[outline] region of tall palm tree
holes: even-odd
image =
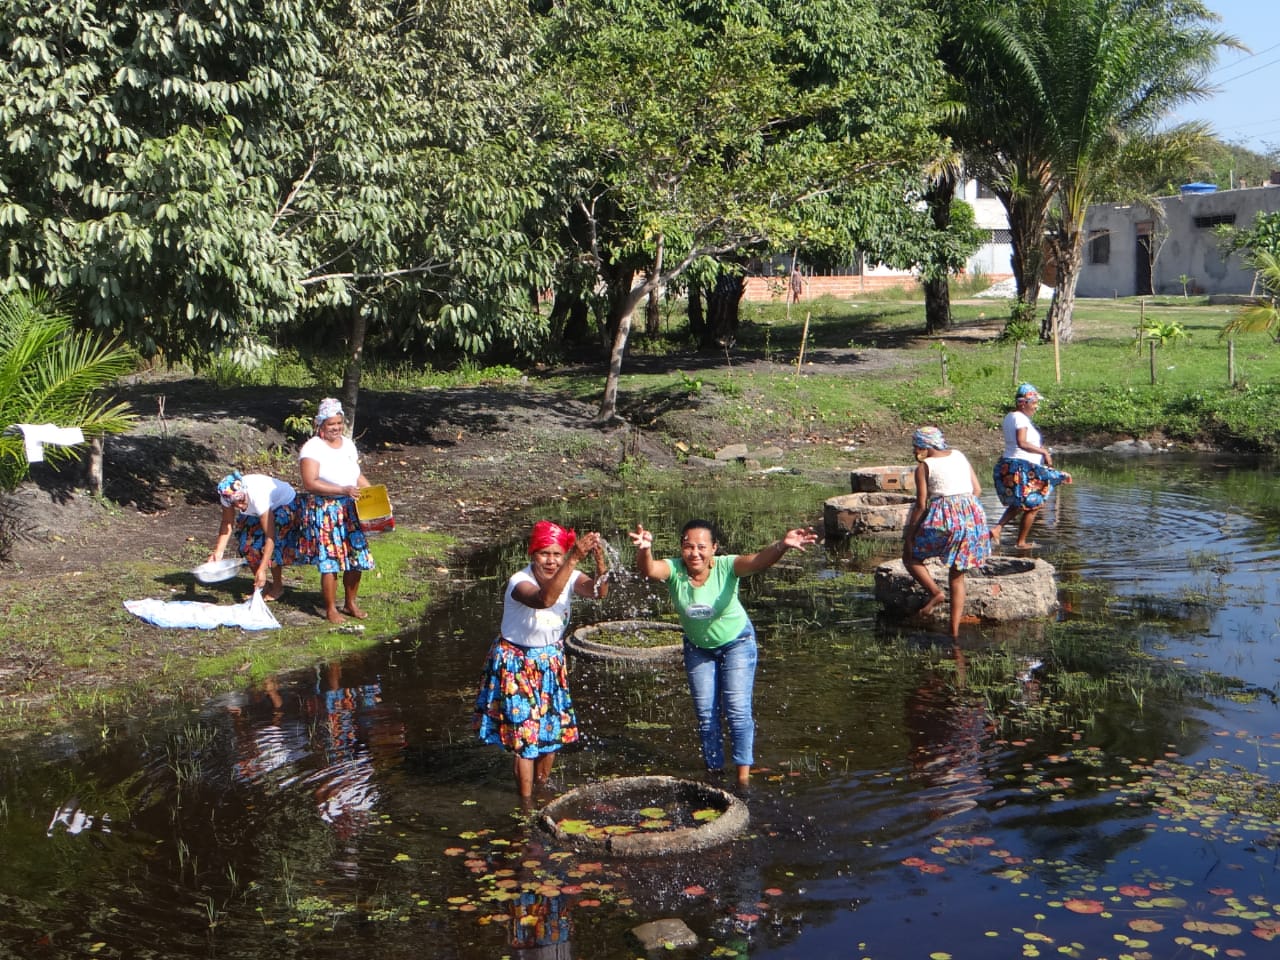
[[[105,342],[100,337],[75,330],[70,319],[51,308],[45,300],[18,294],[0,297],[0,430],[19,423],[79,426],[88,438],[125,431],[134,418],[125,404],[102,398],[99,391],[134,368],[137,359],[130,350]],[[28,465],[21,436],[0,433],[0,491],[12,489],[26,476]],[[51,445],[47,454],[51,462],[77,454],[73,448]]]
[[[963,49],[979,62],[964,68],[970,101],[988,102],[985,114],[992,120],[984,152],[995,179],[991,184],[1009,211],[1017,261],[1023,263],[1018,288],[1023,301],[1034,305],[1039,277],[1030,291],[1031,268],[1040,257],[1045,234],[1056,271],[1055,296],[1041,334],[1070,341],[1075,290],[1084,251],[1084,214],[1103,188],[1114,186],[1122,157],[1135,140],[1157,137],[1160,123],[1180,104],[1208,95],[1207,75],[1221,47],[1240,47],[1238,40],[1212,28],[1219,18],[1198,0],[1019,0],[1015,3],[984,3],[966,8],[960,31]]]

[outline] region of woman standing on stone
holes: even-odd
[[[994,543],[999,543],[1003,527],[1021,512],[1015,548],[1031,549],[1037,545],[1027,539],[1040,508],[1049,497],[1057,484],[1073,482],[1070,474],[1053,469],[1052,455],[1032,421],[1041,399],[1035,387],[1027,382],[1016,388],[1015,409],[1004,417],[1002,424],[1005,450],[993,469],[993,481],[998,498],[1006,509],[998,521],[991,528],[991,537]]]
[[[948,447],[941,430],[933,426],[924,426],[914,432],[913,447],[916,461],[915,484],[917,499],[909,515],[904,532],[903,562],[908,572],[930,595],[919,614],[926,617],[940,604],[948,599],[931,576],[924,562],[930,558],[940,558],[948,567],[951,636],[957,637],[966,597],[965,571],[979,567],[988,558],[991,548],[985,513],[979,501],[981,490],[976,474],[964,454]]]

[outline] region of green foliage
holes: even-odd
[[[233,0],[208,7],[174,8],[144,0],[115,2],[12,4],[0,26],[0,42],[10,54],[0,72],[0,113],[9,147],[0,158],[0,241],[11,252],[0,270],[0,286],[11,289],[43,285],[62,292],[102,329],[124,332],[143,352],[202,364],[222,352],[243,364],[262,359],[269,334],[290,326],[307,342],[345,333],[353,310],[362,311],[377,335],[478,353],[500,344],[535,350],[545,327],[530,305],[529,290],[547,286],[553,252],[525,222],[548,190],[531,122],[530,31],[527,8],[513,0],[474,0],[403,5],[391,0],[293,0],[269,5]]]
[[[100,391],[134,368],[136,359],[130,350],[105,342],[102,338],[75,330],[69,318],[53,310],[45,300],[18,294],[0,297],[0,429],[18,423],[81,427],[87,438],[124,432],[134,418],[125,405],[100,397]],[[0,434],[0,490],[11,490],[26,476],[28,465],[21,436]],[[51,463],[79,455],[78,449],[53,444],[46,448],[46,457]]]
[[[1012,304],[1010,316],[1006,322],[1000,336],[1002,342],[1031,342],[1039,339],[1039,324],[1036,318],[1036,310],[1035,305],[1018,299]]]
[[[1234,336],[1243,332],[1256,332],[1265,331],[1275,336],[1280,329],[1280,253],[1267,249],[1252,249],[1246,260],[1255,270],[1266,294],[1250,305],[1240,307],[1233,319],[1224,326],[1221,336]]]
[[[1182,324],[1175,320],[1168,320],[1148,319],[1142,328],[1140,340],[1154,340],[1161,346],[1171,343],[1175,344],[1186,340],[1189,335]]]

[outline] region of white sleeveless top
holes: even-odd
[[[930,457],[924,461],[927,472],[927,491],[929,499],[967,494],[972,495],[973,491],[970,463],[962,452],[953,449],[946,457]]]

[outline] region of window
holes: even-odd
[[[993,244],[1007,244],[1011,243],[1012,237],[1010,229],[996,229],[991,231],[991,237],[990,242]]]
[[[1091,231],[1088,241],[1088,263],[1093,264],[1108,264],[1110,257],[1110,232],[1105,230]]]
[[[977,199],[995,199],[998,197],[993,190],[978,180],[977,185]]]
[[[1198,216],[1194,218],[1196,228],[1201,229],[1209,229],[1219,225],[1230,225],[1235,223],[1236,219],[1235,213],[1222,213],[1217,214]]]

